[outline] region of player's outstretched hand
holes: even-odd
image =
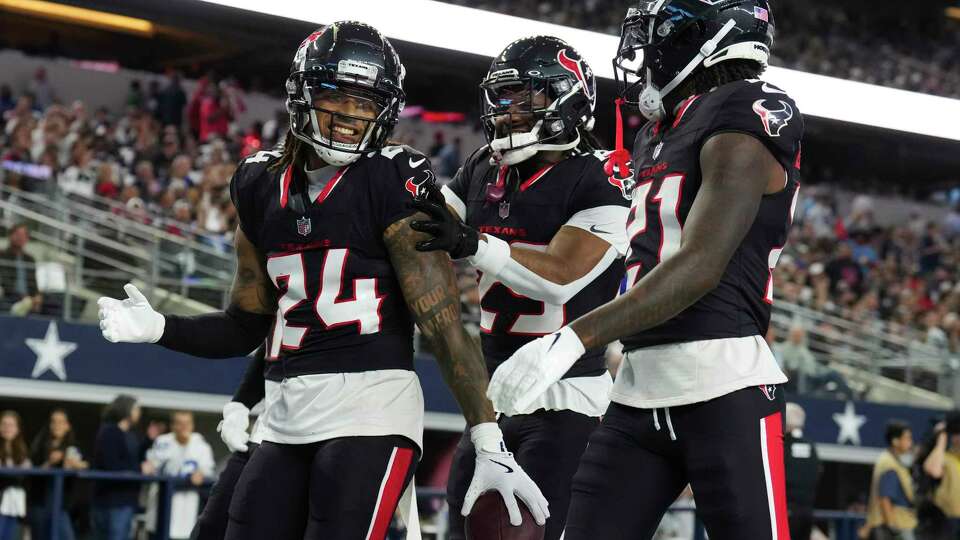
[[[517,463],[504,444],[502,433],[497,423],[481,423],[471,429],[471,439],[475,448],[476,460],[474,475],[466,493],[461,515],[465,516],[469,515],[478,497],[488,491],[497,491],[503,499],[509,515],[511,525],[518,526],[523,522],[517,500],[518,497],[528,508],[538,525],[544,525],[549,515],[548,502],[536,485]]]
[[[419,242],[415,246],[418,251],[435,251],[440,250],[447,251],[454,260],[474,255],[477,251],[479,243],[479,234],[477,230],[464,224],[446,205],[445,200],[440,190],[434,183],[426,188],[425,195],[419,196],[411,203],[413,207],[429,216],[430,220],[416,220],[410,223],[411,229],[431,235],[433,238]]]
[[[250,411],[244,404],[237,402],[229,402],[223,408],[221,421],[218,425],[217,430],[220,434],[222,440],[231,452],[246,452],[248,449],[249,434],[247,430],[249,426],[249,417]]]
[[[513,353],[511,357],[497,368],[488,385],[487,395],[497,411],[510,415],[523,413],[527,407],[565,374],[584,353],[585,349],[580,339],[570,327],[564,327],[559,331],[531,341]]]
[[[165,317],[153,309],[148,301],[135,285],[127,283],[123,288],[128,297],[122,301],[107,297],[98,298],[100,328],[105,339],[114,343],[120,342],[137,343],[156,343],[163,334],[165,323]]]

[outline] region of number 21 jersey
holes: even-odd
[[[718,286],[678,315],[662,324],[624,339],[625,351],[666,344],[765,335],[769,324],[773,294],[772,271],[786,242],[799,188],[803,120],[796,104],[785,92],[763,81],[748,80],[729,83],[703,95],[694,95],[683,102],[674,117],[663,123],[649,123],[637,137],[633,154],[635,171],[631,210],[626,224],[631,244],[627,260],[628,287],[632,285],[680,248],[684,224],[697,196],[701,183],[700,151],[709,138],[719,133],[736,132],[748,134],[760,140],[785,171],[783,189],[763,197],[752,225],[724,271]],[[718,228],[728,224],[716,223]]]

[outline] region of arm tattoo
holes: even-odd
[[[276,312],[277,306],[276,291],[267,273],[263,258],[238,226],[235,238],[237,258],[237,268],[231,291],[231,304],[245,311],[264,314],[272,314]]]
[[[385,230],[383,237],[409,309],[424,336],[429,342],[440,366],[445,380],[456,398],[469,425],[495,421],[495,414],[485,394],[488,381],[484,360],[478,344],[464,330],[460,317],[460,300],[452,266],[447,254],[443,252],[422,253],[415,250],[415,243],[428,237],[411,229],[408,224],[415,219],[426,219],[423,213],[395,222]]]

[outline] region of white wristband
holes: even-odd
[[[468,258],[469,263],[480,271],[491,274],[493,276],[498,276],[500,272],[511,259],[511,254],[510,245],[506,242],[492,235],[486,234],[480,240],[476,254]]]
[[[487,422],[476,425],[470,428],[470,434],[475,450],[493,453],[506,453],[507,449],[503,440],[503,435],[497,423],[493,422]]]

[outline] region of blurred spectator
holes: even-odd
[[[15,101],[13,99],[13,95],[11,87],[7,84],[2,84],[0,87],[0,118],[2,118],[7,111],[13,109],[15,105]]]
[[[913,442],[912,433],[908,424],[898,421],[891,421],[887,424],[885,439],[888,446],[875,463],[872,476],[866,523],[864,529],[875,540],[914,540],[914,530],[918,524],[914,507],[914,489],[911,474]],[[867,537],[864,533],[860,537]]]
[[[954,411],[947,415],[946,421],[936,427],[935,442],[933,448],[922,464],[923,473],[933,480],[932,502],[945,519],[943,524],[948,531],[947,537],[955,539],[960,531],[960,412]],[[924,529],[930,529],[930,523],[924,523]]]
[[[189,105],[195,120],[196,130],[200,142],[206,142],[215,136],[224,138],[228,132],[230,122],[233,116],[230,101],[217,83],[208,76],[199,80]]]
[[[834,294],[841,290],[849,290],[859,294],[863,281],[863,273],[859,265],[853,258],[853,252],[851,247],[847,242],[837,244],[835,257],[827,264],[826,269],[827,274],[830,279],[831,291]]]
[[[14,107],[4,113],[4,119],[6,122],[5,133],[9,135],[16,126],[27,121],[35,119],[39,116],[38,112],[34,110],[34,98],[32,94],[28,93],[23,93],[18,98]]]
[[[135,109],[142,109],[144,106],[144,95],[142,89],[142,85],[141,81],[136,79],[131,81],[129,87],[126,99],[126,105]]]
[[[9,241],[7,249],[0,253],[0,287],[3,291],[0,303],[0,312],[8,312],[20,316],[39,311],[42,304],[42,296],[39,292],[36,280],[36,260],[25,251],[29,238],[28,226],[24,223],[13,225],[8,234]]]
[[[91,467],[96,470],[136,473],[149,473],[153,471],[148,464],[141,465],[140,454],[140,440],[132,430],[139,422],[141,411],[136,399],[127,395],[119,395],[104,411],[103,422],[97,435]],[[111,481],[95,481],[94,486],[91,513],[93,528],[98,538],[104,540],[127,540],[129,536],[134,513],[138,505],[140,486],[139,482]]]
[[[28,85],[28,91],[34,96],[34,107],[38,110],[42,111],[55,102],[55,97],[54,92],[47,79],[47,74],[45,68],[41,67],[36,69],[33,77]]]
[[[784,438],[785,458],[786,493],[791,540],[810,540],[813,523],[813,513],[820,470],[820,462],[815,445],[803,436],[803,430],[805,423],[805,411],[797,403],[786,403],[785,421],[786,433]]]
[[[930,273],[940,266],[942,257],[947,245],[945,240],[941,234],[939,225],[930,221],[927,225],[924,233],[921,239],[919,263],[921,275],[925,275]]]
[[[454,139],[452,143],[445,144],[440,150],[436,160],[433,164],[436,169],[437,174],[442,177],[451,178],[455,175],[461,164],[461,140],[459,137]]]
[[[171,476],[185,479],[194,488],[213,478],[215,464],[212,449],[201,434],[194,432],[194,415],[188,411],[176,411],[171,416],[172,432],[158,436],[146,456],[158,475]],[[196,489],[178,490],[173,497],[170,512],[170,539],[185,539],[189,537],[198,516],[200,499]],[[148,507],[147,528],[152,532],[156,530],[158,490],[155,484],[150,487]]]
[[[179,72],[172,72],[169,76],[167,84],[159,93],[158,98],[157,118],[163,126],[172,125],[179,129],[181,127],[183,119],[183,112],[187,102],[186,94],[181,85],[181,76]]]
[[[37,434],[31,445],[31,460],[36,467],[57,469],[82,470],[88,467],[76,445],[74,434],[66,412],[62,409],[54,409],[50,415],[49,424]],[[70,505],[69,496],[72,492],[74,478],[65,477],[63,491],[65,498],[60,508],[56,509],[60,521],[58,538],[52,538],[49,531],[50,522],[52,517],[52,493],[49,489],[50,480],[45,477],[36,477],[32,483],[28,496],[32,540],[73,540],[75,536],[68,510]]]
[[[955,236],[960,235],[960,201],[952,207],[950,212],[944,217],[944,225],[945,231],[948,236]]]
[[[164,187],[156,176],[153,165],[150,161],[144,160],[138,162],[134,169],[134,183],[139,190],[142,198],[146,201],[151,202],[158,198]]]
[[[144,108],[152,117],[159,119],[159,99],[160,91],[159,80],[154,79],[149,82],[146,94],[144,100]]]
[[[0,540],[19,540],[19,522],[26,514],[26,496],[22,478],[0,477]],[[10,468],[27,468],[31,466],[27,447],[23,436],[20,416],[14,411],[8,410],[0,414],[0,466]]]
[[[60,190],[67,194],[77,195],[83,197],[91,197],[97,184],[97,173],[93,150],[90,145],[90,139],[83,137],[78,137],[70,148],[68,165],[57,181]]]
[[[444,138],[444,132],[441,130],[437,130],[434,134],[434,141],[428,151],[428,156],[432,159],[439,155],[440,152],[445,145]]]
[[[167,187],[177,193],[181,193],[185,192],[187,188],[192,187],[200,180],[196,177],[196,172],[192,170],[192,162],[190,157],[185,154],[180,154],[174,158],[168,173]]]
[[[801,394],[814,393],[839,393],[846,399],[854,399],[853,392],[840,374],[818,361],[809,347],[807,341],[807,331],[801,324],[791,327],[787,341],[774,346],[775,356],[782,362],[782,366],[788,375],[790,380],[787,385],[790,390]]]

